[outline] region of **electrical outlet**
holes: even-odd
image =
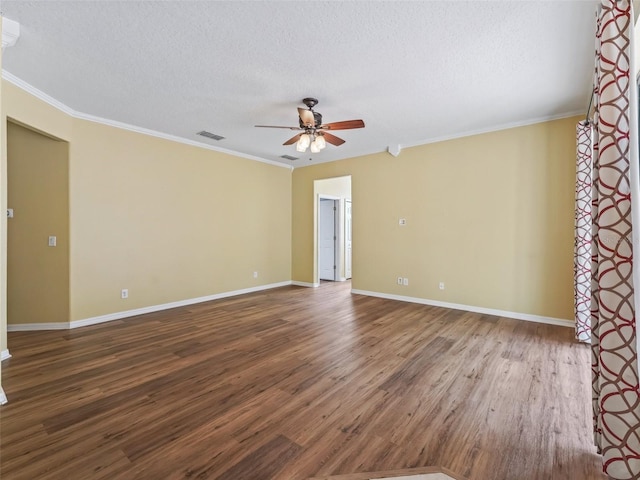
[[[258,272],[256,271],[253,272],[253,277],[254,279],[258,278]]]
[[[127,299],[128,297],[128,289],[122,289],[121,292],[121,298],[123,299]]]
[[[57,240],[56,236],[49,236],[48,239],[48,246],[51,247],[55,247],[57,243]]]
[[[408,286],[409,285],[409,281],[408,278],[403,278],[403,284],[404,286]]]
[[[445,289],[445,285],[444,282],[440,282],[439,284],[439,288],[440,290],[444,290]]]
[[[401,226],[405,226],[406,224],[407,223],[405,218],[400,218],[399,221],[399,225]]]
[[[398,285],[402,285],[403,283],[403,277],[397,277],[397,283]]]

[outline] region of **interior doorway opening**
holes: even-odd
[[[315,232],[314,239],[314,285],[319,285],[320,280],[339,281],[345,281],[352,278],[352,219],[351,176],[342,176],[314,181],[314,196],[315,200],[314,225]]]

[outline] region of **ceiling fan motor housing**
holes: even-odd
[[[315,123],[314,127],[318,127],[323,124],[322,123],[322,116],[319,112],[312,111],[314,117],[314,121]],[[299,116],[299,124],[301,128],[308,128],[303,122],[301,118]]]

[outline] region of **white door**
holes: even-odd
[[[319,278],[323,280],[335,280],[335,274],[336,270],[335,261],[335,242],[336,238],[335,225],[335,215],[336,213],[334,200],[326,199],[320,199],[319,209],[318,236],[318,260]]]
[[[345,241],[345,278],[349,280],[352,276],[352,207],[352,202],[349,200],[345,200],[345,229],[344,233]]]

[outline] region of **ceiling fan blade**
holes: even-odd
[[[339,146],[345,143],[345,140],[342,139],[338,137],[327,132],[323,132],[322,136],[325,138],[326,142],[330,143],[335,146]]]
[[[284,143],[282,144],[285,145],[290,145],[296,143],[299,139],[301,137],[302,133],[300,133],[291,138]]]
[[[310,127],[314,127],[315,125],[315,119],[312,111],[307,109],[299,108],[298,107],[299,116],[303,125]]]
[[[254,125],[254,127],[267,128],[277,128],[282,129],[299,130],[303,130],[302,128],[298,127],[281,126],[261,125]]]
[[[351,120],[347,121],[335,122],[330,123],[321,125],[319,128],[327,130],[340,130],[351,129],[364,128],[365,126],[364,121],[360,119],[356,120]]]

